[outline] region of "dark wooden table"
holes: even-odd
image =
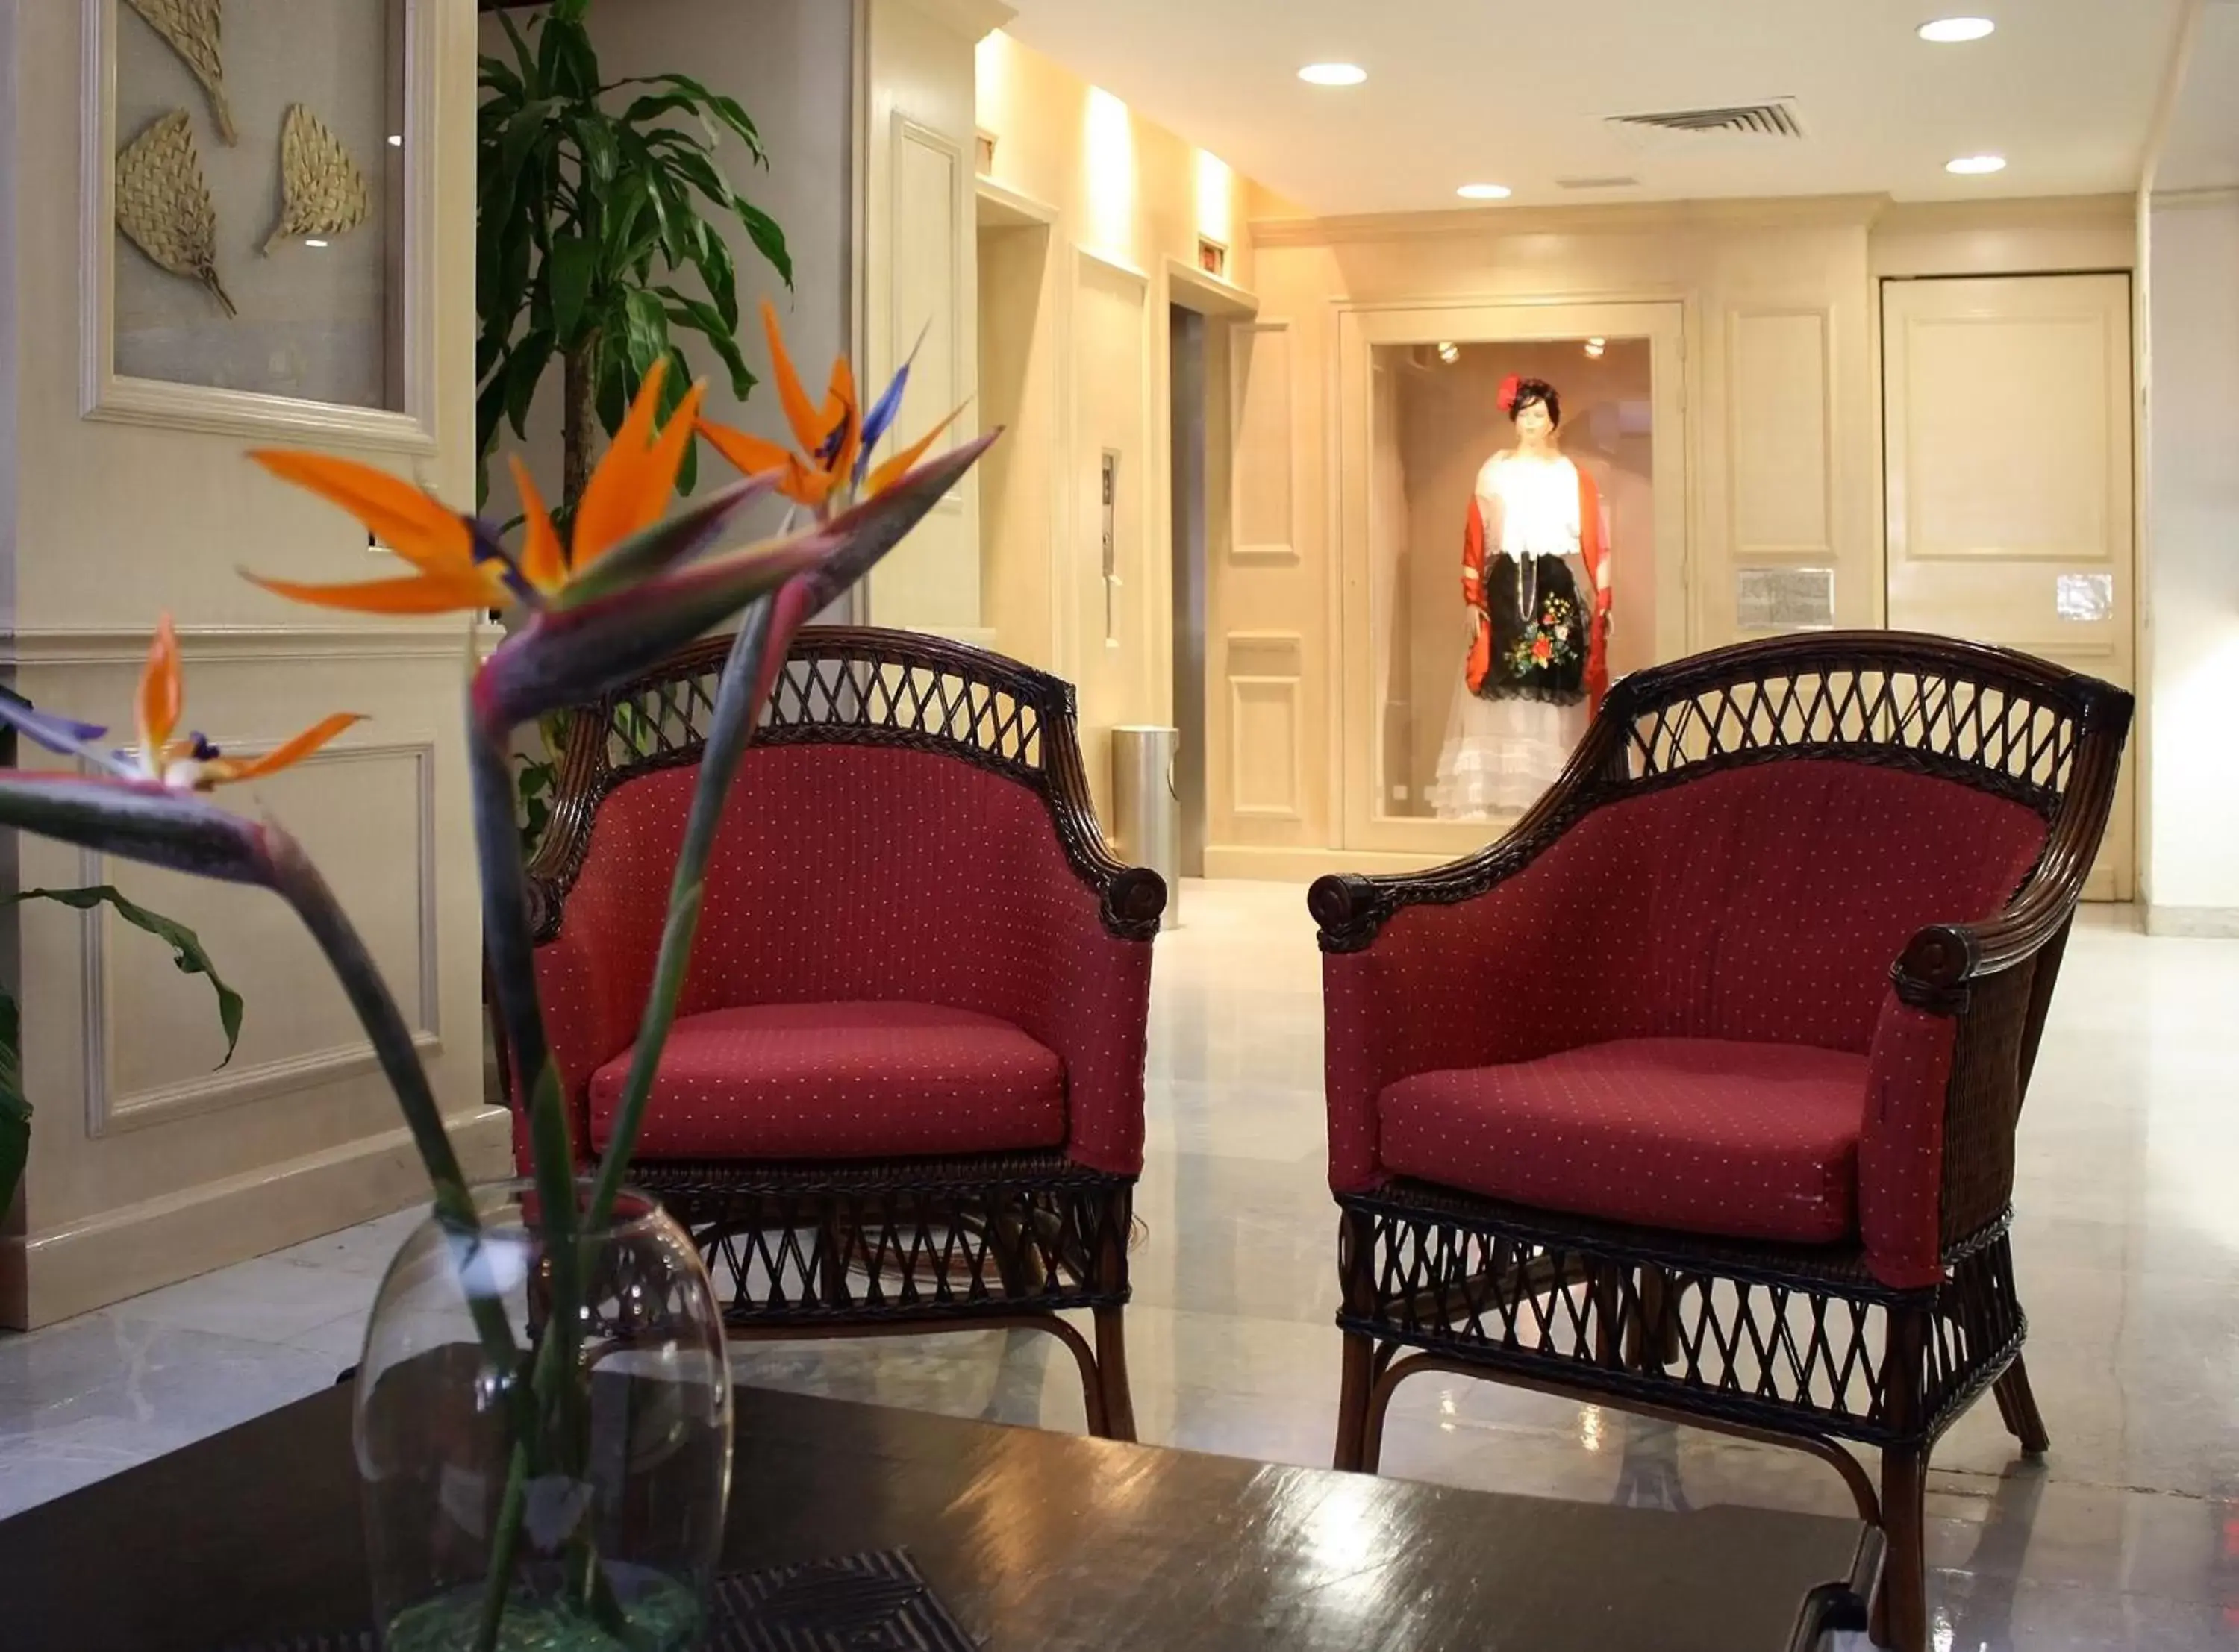
[[[1859,1625],[1879,1542],[1857,1523],[1727,1507],[1675,1513],[1498,1496],[1082,1438],[757,1390],[743,1390],[726,1568],[755,1569],[871,1550],[906,1547],[959,1621],[995,1652],[1120,1649],[1381,1652],[1791,1652],[1830,1627]],[[12,1652],[200,1652],[285,1633],[345,1628],[369,1615],[348,1438],[348,1391],[323,1394],[0,1523],[0,1642]]]

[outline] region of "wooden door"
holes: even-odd
[[[1944,634],[2021,649],[2129,688],[2134,685],[2134,547],[2131,298],[2126,274],[1887,281],[1883,294],[1889,623],[1894,627]],[[2092,899],[2131,899],[2136,864],[2134,765],[2128,765],[2101,857],[2086,892]]]

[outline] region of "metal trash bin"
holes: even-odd
[[[1171,929],[1179,925],[1181,830],[1181,809],[1176,779],[1179,731],[1170,726],[1123,726],[1113,729],[1113,780],[1115,851],[1125,861],[1157,872],[1166,882],[1167,898],[1161,928]]]

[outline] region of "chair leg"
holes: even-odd
[[[1125,1348],[1124,1308],[1117,1304],[1093,1309],[1099,1388],[1102,1401],[1104,1427],[1097,1431],[1102,1437],[1133,1443],[1138,1438]]]
[[[1364,1470],[1367,1416],[1379,1371],[1375,1340],[1364,1334],[1347,1332],[1343,1336],[1343,1362],[1338,1428],[1333,1465],[1339,1471],[1357,1472]]]
[[[1924,1501],[1927,1450],[1921,1448],[1885,1448],[1882,1459],[1882,1509],[1886,1546],[1880,1583],[1874,1604],[1870,1632],[1874,1643],[1895,1652],[1928,1652],[1924,1536]]]
[[[2050,1439],[2031,1390],[2023,1357],[2017,1353],[2009,1367],[1995,1383],[1994,1394],[2003,1422],[2027,1456],[2038,1456],[2049,1450]]]

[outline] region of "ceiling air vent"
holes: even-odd
[[[1606,116],[1607,124],[1620,128],[1700,136],[1738,137],[1754,139],[1798,139],[1804,136],[1791,100],[1782,98],[1753,104]]]
[[[1585,191],[1618,189],[1640,187],[1641,180],[1637,176],[1627,175],[1560,177],[1554,180],[1556,187],[1565,190]]]

